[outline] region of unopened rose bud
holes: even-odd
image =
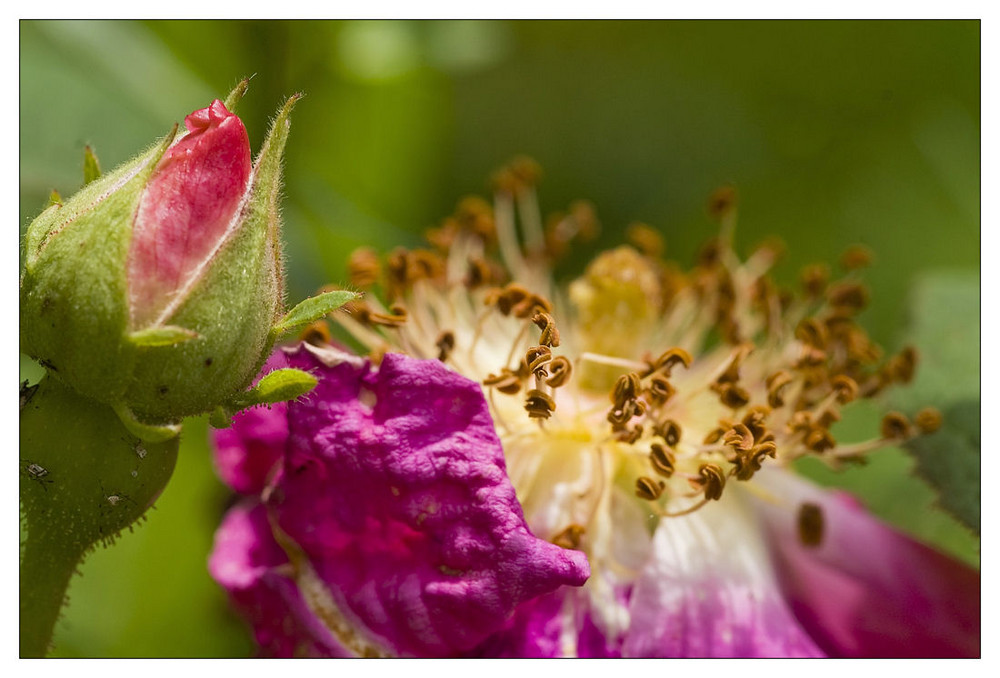
[[[49,207],[30,225],[26,237],[26,264],[21,283],[21,349],[81,394],[113,406],[127,423],[158,425],[217,408],[245,389],[264,361],[278,333],[289,324],[281,321],[283,281],[280,257],[278,203],[282,154],[289,128],[289,113],[298,96],[291,98],[277,116],[254,165],[244,123],[219,100],[185,118],[186,133],[168,136],[157,146],[113,172],[90,182],[74,197]],[[240,88],[230,98],[230,108],[243,92]]]

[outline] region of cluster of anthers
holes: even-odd
[[[735,192],[726,187],[713,194],[708,210],[721,227],[687,273],[663,258],[664,239],[648,225],[632,224],[626,233],[631,244],[598,254],[581,277],[562,289],[553,283],[552,266],[577,241],[593,239],[599,227],[592,206],[582,201],[542,222],[534,189],[541,174],[535,162],[521,157],[494,175],[494,205],[473,196],[460,201],[455,214],[427,233],[428,249],[393,251],[383,263],[369,248],[353,252],[348,263],[352,285],[372,293],[335,315],[335,320],[377,360],[387,351],[402,351],[419,358],[437,359],[484,386],[503,445],[510,475],[534,533],[564,546],[592,552],[605,542],[616,502],[639,503],[646,521],[685,515],[724,495],[728,483],[749,481],[767,463],[783,464],[813,454],[833,466],[863,462],[867,452],[940,427],[940,414],[927,408],[910,420],[901,413],[887,413],[875,438],[850,444],[839,443],[830,432],[843,405],[912,379],[918,356],[911,347],[887,359],[854,319],[869,300],[857,273],[871,262],[864,247],[849,248],[840,262],[845,274],[835,281],[825,264],[804,268],[799,293],[779,289],[767,273],[781,253],[776,243],[764,243],[742,262],[731,247],[736,213]],[[329,341],[329,332],[323,324],[307,331],[307,341]]]

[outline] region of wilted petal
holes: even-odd
[[[738,492],[727,492],[722,499],[686,516],[662,520],[654,536],[652,558],[637,582],[632,596],[631,625],[622,650],[623,657],[813,657],[822,655],[786,606],[774,574],[761,529]]]
[[[822,648],[831,655],[855,657],[974,657],[980,655],[980,577],[977,571],[897,532],[868,514],[849,494],[825,491],[789,473],[762,473],[755,480],[774,495],[780,503],[757,501],[766,520],[783,587],[797,617]],[[805,546],[799,536],[798,511],[803,502],[818,506],[822,515],[822,535],[818,546]]]
[[[212,430],[215,467],[221,479],[239,493],[251,495],[260,493],[283,457],[288,436],[287,403],[279,402],[266,407],[260,406],[235,414],[231,428]],[[269,372],[289,366],[284,353],[276,350],[268,359],[254,383]]]
[[[304,402],[289,408],[290,450],[286,468],[272,501],[281,529],[302,549],[341,615],[354,618],[369,631],[369,642],[403,655],[446,655],[468,650],[502,626],[519,604],[564,585],[581,585],[590,574],[585,555],[538,539],[529,532],[506,472],[501,447],[479,385],[448,370],[437,361],[423,361],[388,353],[376,372],[354,359],[338,362],[327,354],[321,361],[306,348],[290,355],[291,366],[312,370],[321,381]]]
[[[227,591],[233,603],[250,623],[261,655],[277,657],[308,656],[344,656],[345,652],[306,607],[298,590],[290,578],[288,558],[272,537],[264,507],[239,505],[229,511],[215,535],[215,543],[209,562],[210,573]]]
[[[133,329],[142,328],[152,323],[198,273],[208,257],[222,240],[239,207],[249,182],[251,170],[251,153],[247,133],[241,119],[227,110],[221,101],[215,100],[210,107],[193,112],[184,119],[188,133],[163,155],[142,196],[136,215],[128,261],[129,297]]]

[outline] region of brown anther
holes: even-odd
[[[850,271],[865,268],[872,264],[873,254],[871,250],[864,246],[855,244],[849,247],[842,255],[840,261],[840,265],[846,270]]]
[[[678,423],[673,420],[668,419],[656,423],[653,428],[653,433],[663,438],[667,445],[673,448],[679,443],[682,434],[682,430]]]
[[[378,257],[374,249],[363,247],[354,250],[349,256],[348,265],[348,273],[351,284],[360,287],[369,287],[377,281],[381,273],[381,269]]]
[[[812,429],[807,435],[804,442],[807,448],[815,452],[820,453],[832,448],[836,445],[836,441],[827,429],[818,427]]]
[[[723,246],[719,238],[712,238],[704,244],[698,253],[697,257],[698,265],[704,269],[709,270],[713,269],[718,265],[720,258]],[[703,280],[709,286],[702,289],[709,289],[714,281],[716,276],[712,275]]]
[[[692,357],[687,351],[679,347],[673,347],[659,356],[654,364],[655,371],[662,371],[665,376],[669,377],[674,366],[682,363],[685,369],[689,368],[692,362]]]
[[[826,409],[820,416],[817,422],[818,425],[827,428],[829,428],[832,424],[841,420],[841,416],[836,409]]]
[[[821,350],[826,348],[828,341],[828,334],[825,324],[821,323],[815,318],[804,318],[797,326],[795,332],[795,338],[807,345]]]
[[[827,360],[827,353],[821,349],[808,345],[804,345],[800,355],[794,366],[798,369],[818,367],[824,364]]]
[[[760,443],[754,447],[752,451],[755,457],[760,458],[767,456],[771,458],[775,458],[777,453],[777,445],[773,440],[769,440]]]
[[[496,283],[499,279],[494,269],[487,260],[477,257],[468,259],[468,270],[464,282],[469,289],[475,289],[484,285]]]
[[[554,320],[550,314],[546,312],[537,312],[532,318],[532,322],[541,330],[539,343],[545,346],[556,347],[560,346],[560,336]]]
[[[907,346],[899,354],[890,359],[886,365],[885,370],[892,380],[898,383],[908,383],[913,380],[918,359],[918,355],[916,349],[911,346]]]
[[[760,405],[749,408],[742,420],[743,425],[747,427],[755,439],[760,440],[762,436],[766,434],[765,421],[771,411],[769,407]]]
[[[691,481],[694,486],[703,488],[706,500],[717,500],[721,497],[726,481],[726,476],[719,464],[711,463],[701,465],[698,472],[699,479]]]
[[[856,312],[862,310],[867,306],[869,299],[869,293],[866,287],[858,283],[852,282],[842,282],[832,287],[828,290],[827,297],[830,305],[840,310],[848,312]]]
[[[633,222],[627,227],[626,236],[629,242],[633,245],[643,254],[654,259],[661,257],[665,249],[665,243],[662,235],[650,226],[644,223],[638,222]]]
[[[851,402],[857,398],[859,394],[859,388],[857,382],[847,375],[839,375],[834,377],[831,383],[832,387],[837,393],[837,399],[839,403],[844,404]]]
[[[442,331],[439,335],[435,343],[436,346],[439,350],[438,360],[442,362],[446,361],[451,352],[455,346],[455,337],[453,332],[449,331]]]
[[[538,389],[533,389],[528,391],[526,395],[525,408],[528,413],[530,418],[537,419],[548,419],[556,407],[555,402],[550,395]]]
[[[657,406],[663,405],[674,395],[676,391],[665,376],[661,374],[656,374],[651,379],[647,392],[652,403]]]
[[[640,378],[637,373],[632,372],[620,376],[614,386],[611,396],[612,403],[618,408],[621,409],[626,402],[634,400],[640,392]]]
[[[933,433],[940,429],[943,423],[943,419],[940,411],[932,407],[927,407],[919,411],[914,418],[914,422],[920,431],[925,434]]]
[[[337,311],[346,313],[358,322],[364,325],[371,325],[370,318],[372,311],[370,307],[366,302],[359,300],[347,302]]]
[[[495,237],[495,227],[492,207],[487,201],[478,196],[466,196],[459,201],[454,214],[454,219],[461,230],[475,234],[486,242],[492,241]]]
[[[739,381],[740,375],[740,368],[743,362],[753,351],[753,346],[749,345],[743,345],[734,351],[734,354],[726,369],[716,380],[716,385],[731,384],[735,384]]]
[[[722,427],[718,427],[709,432],[703,440],[703,444],[708,445],[713,445],[719,442],[724,436],[728,429]]]
[[[792,382],[792,378],[786,371],[779,371],[769,376],[766,381],[766,385],[768,390],[768,404],[774,408],[781,408],[784,404],[784,400],[781,394],[782,390]]]
[[[749,403],[750,397],[749,393],[743,388],[734,383],[726,383],[719,389],[720,402],[727,407],[735,410],[745,406]]]
[[[631,428],[625,428],[619,431],[615,432],[615,440],[629,444],[633,444],[641,438],[644,430],[643,425],[636,425]]]
[[[756,448],[752,449],[744,451],[736,451],[730,455],[730,460],[734,465],[737,479],[743,481],[750,480],[756,472],[760,470],[763,459],[767,452]]]
[[[813,427],[812,414],[809,412],[804,410],[800,410],[793,413],[789,419],[787,425],[788,430],[791,432],[798,432],[807,431]]]
[[[585,528],[577,524],[571,524],[553,537],[551,543],[566,549],[577,549],[581,542],[581,538],[585,532]]]
[[[741,423],[737,425],[726,433],[723,439],[724,444],[729,446],[736,450],[743,451],[748,451],[754,446],[754,438],[748,427]]]
[[[577,226],[577,232],[584,241],[590,241],[596,238],[600,231],[600,226],[594,204],[586,200],[577,200],[569,205],[569,216],[573,219]]]
[[[764,254],[773,261],[776,261],[784,255],[787,250],[787,245],[782,239],[776,236],[769,236],[754,248],[754,256],[758,253]]]
[[[299,335],[299,340],[312,345],[317,346],[328,345],[331,340],[331,336],[329,328],[325,320],[319,320],[306,326]]]
[[[675,458],[673,452],[666,447],[657,443],[652,443],[649,457],[650,463],[656,473],[669,479],[675,471]]]
[[[522,386],[522,378],[508,368],[503,368],[500,375],[493,374],[489,374],[483,382],[484,386],[495,388],[502,393],[509,395],[513,395],[519,392]]]
[[[800,273],[800,282],[807,295],[814,298],[821,296],[829,283],[830,273],[829,267],[821,263],[819,264],[812,264],[804,267]]]
[[[564,356],[556,356],[549,363],[547,367],[549,375],[545,382],[549,386],[553,388],[557,388],[566,384],[569,380],[572,373],[572,363]]]
[[[804,546],[815,548],[822,544],[824,533],[824,519],[822,510],[820,506],[814,503],[807,502],[800,505],[797,518],[799,539]]]
[[[368,322],[373,325],[379,325],[389,327],[401,327],[408,319],[408,313],[405,308],[398,304],[391,306],[389,315],[373,311],[370,311],[368,315]]]
[[[736,209],[737,203],[737,193],[735,187],[730,185],[726,185],[714,190],[708,200],[707,209],[710,217],[716,220],[721,220],[730,214]]]
[[[662,481],[643,476],[640,476],[636,481],[636,496],[649,501],[655,501],[661,496],[665,488],[665,483]]]
[[[886,439],[895,440],[899,440],[907,438],[911,435],[911,430],[910,423],[903,413],[895,412],[890,412],[883,417],[880,428],[882,437]]]
[[[631,402],[626,402],[624,407],[620,408],[613,408],[609,410],[607,417],[607,421],[612,424],[612,429],[615,431],[621,430],[627,422],[631,419],[634,414],[634,408]]]
[[[510,170],[516,177],[523,187],[532,187],[538,184],[542,175],[542,169],[538,162],[527,156],[521,155],[514,158],[510,161],[508,166]]]
[[[533,346],[528,349],[525,355],[525,360],[528,365],[528,370],[538,378],[545,378],[548,374],[544,367],[552,360],[551,349],[546,346]]]

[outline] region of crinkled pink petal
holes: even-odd
[[[251,153],[248,136],[241,120],[227,110],[221,101],[215,100],[208,108],[197,111],[184,118],[188,133],[164,153],[142,195],[133,228],[128,263],[128,280],[132,328],[140,329],[152,324],[196,275],[199,269],[222,240],[238,209],[251,175]]]
[[[590,574],[585,555],[535,538],[529,531],[506,471],[502,451],[480,386],[439,364],[388,353],[377,370],[353,359],[327,365],[303,347],[288,357],[292,366],[310,370],[320,378],[317,388],[289,410],[290,450],[282,478],[270,500],[281,528],[304,552],[342,614],[361,623],[371,641],[399,655],[442,656],[469,650],[503,625],[519,604],[565,585],[581,586]]]
[[[631,599],[631,621],[622,649],[622,655],[628,657],[782,657],[814,657],[822,655],[785,603],[775,577],[760,527],[737,492],[728,492],[722,498],[689,515],[661,521],[654,536],[652,558],[637,581]]]
[[[209,560],[209,572],[226,590],[233,604],[250,623],[261,655],[275,657],[299,656],[330,657],[345,656],[345,651],[307,608],[295,584],[281,569],[288,570],[288,558],[272,537],[264,506],[238,505],[229,511],[216,533],[214,547]]]
[[[565,588],[521,604],[513,616],[503,626],[466,655],[479,658],[555,658],[565,656],[562,639],[566,619],[563,610],[565,598]]]
[[[784,591],[800,621],[826,652],[836,656],[859,657],[975,657],[980,655],[980,577],[977,571],[901,534],[866,513],[856,500],[845,493],[824,491],[789,473],[761,473],[754,479],[781,501],[777,504],[757,501],[767,524]],[[798,508],[805,502],[820,507],[823,523],[821,544],[811,547],[803,544],[798,533]]]
[[[260,493],[277,470],[283,457],[288,436],[287,403],[281,402],[266,407],[258,406],[236,414],[230,428],[212,430],[215,468],[222,480],[239,493],[250,495]],[[286,367],[288,363],[283,352],[277,350],[266,362],[254,383],[271,371]]]

